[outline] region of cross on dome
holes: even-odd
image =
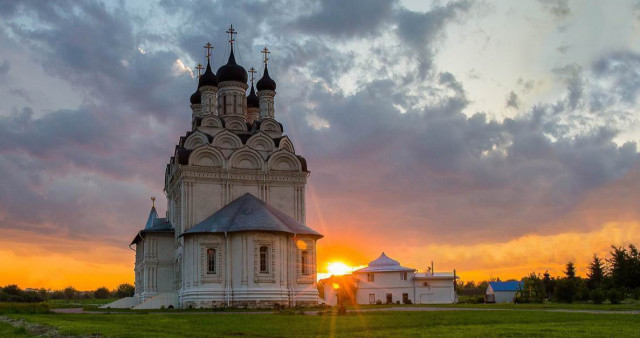
[[[254,75],[256,72],[255,68],[253,67],[252,66],[248,72],[251,73],[251,82],[253,86],[254,80]]]
[[[198,64],[195,68],[197,71],[198,77],[199,79],[201,75],[201,71],[205,68],[201,65],[203,64],[198,63]]]
[[[152,208],[156,207],[155,206],[155,203],[156,197],[151,197],[152,203]]]
[[[230,35],[230,39],[229,41],[232,47],[235,40],[233,36],[238,33],[234,30],[234,29],[232,24],[231,23],[229,30],[225,31]]]
[[[267,55],[271,53],[266,46],[265,46],[263,50],[261,52],[263,55],[263,61],[266,67],[269,59]]]
[[[212,43],[208,42],[207,43],[203,48],[207,49],[206,50],[206,56],[208,62],[210,60],[210,56],[213,54],[211,52],[213,49]]]

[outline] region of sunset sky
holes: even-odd
[[[133,281],[134,252],[127,246],[144,223],[151,207],[150,196],[159,196],[159,214],[166,211],[163,190],[165,167],[179,139],[190,127],[189,97],[197,87],[193,67],[204,60],[204,43],[213,43],[213,67],[217,69],[230,54],[225,31],[231,22],[237,30],[236,58],[243,67],[261,69],[261,49],[266,45],[271,51],[270,75],[277,81],[276,116],[311,170],[307,191],[307,224],[326,236],[318,242],[318,272],[334,261],[360,267],[383,252],[407,266],[423,270],[433,261],[437,271],[456,270],[463,281],[521,277],[533,271],[560,275],[567,260],[575,260],[580,276],[594,252],[605,256],[611,245],[640,244],[640,62],[640,1],[421,1],[301,1],[297,0],[251,1],[0,1],[0,286],[16,282],[21,287],[96,289]]]

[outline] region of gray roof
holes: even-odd
[[[190,229],[184,232],[181,236],[192,234],[236,232],[245,231],[258,231],[281,232],[303,235],[313,235],[319,238],[323,237],[322,235],[310,228],[292,218],[283,212],[275,208],[249,193],[247,193],[230,203]]]
[[[393,272],[397,271],[401,272],[406,271],[415,271],[415,269],[405,267],[401,266],[399,262],[390,258],[383,252],[376,260],[369,263],[367,267],[354,271],[354,273],[379,272]]]
[[[155,208],[156,207],[152,207],[149,215],[147,221],[143,230],[139,231],[130,244],[134,244],[138,242],[144,233],[160,233],[164,232],[169,233],[173,233],[174,231],[172,224],[165,218],[158,218],[157,212]]]

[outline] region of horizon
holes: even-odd
[[[464,282],[519,279],[533,272],[560,276],[567,261],[575,262],[578,274],[584,276],[593,254],[608,258],[611,247],[640,243],[640,113],[640,6],[634,0],[609,3],[554,0],[526,1],[372,1],[364,8],[358,2],[281,0],[270,2],[243,1],[220,5],[208,2],[11,2],[0,5],[0,249],[0,285],[60,289],[70,285],[82,291],[134,282],[134,253],[128,245],[146,221],[154,195],[159,216],[166,214],[162,175],[176,143],[190,127],[189,97],[196,87],[195,64],[206,62],[203,45],[212,42],[214,71],[225,62],[230,50],[225,31],[231,22],[238,31],[234,53],[239,65],[262,72],[260,50],[267,45],[270,51],[269,74],[278,84],[274,113],[298,152],[308,160],[310,175],[306,191],[306,225],[325,236],[317,242],[318,274],[364,266],[384,252],[403,265],[423,271],[434,262],[435,271],[454,271]]]

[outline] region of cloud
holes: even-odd
[[[508,108],[510,107],[516,109],[516,110],[519,109],[520,103],[519,97],[518,96],[515,92],[511,91],[506,100],[506,106],[504,106]]]
[[[0,60],[0,77],[6,75],[8,72],[10,68],[10,64],[8,60]]]
[[[546,11],[547,11],[557,18],[565,18],[571,14],[571,10],[568,4],[568,0],[539,0],[539,2]]]
[[[312,11],[310,14],[299,16],[292,24],[292,29],[296,29],[311,35],[319,34],[328,35],[337,38],[347,38],[373,36],[378,34],[384,23],[388,22],[392,17],[395,0],[375,0],[369,1],[365,4],[356,0],[330,0],[316,2],[317,10]]]

